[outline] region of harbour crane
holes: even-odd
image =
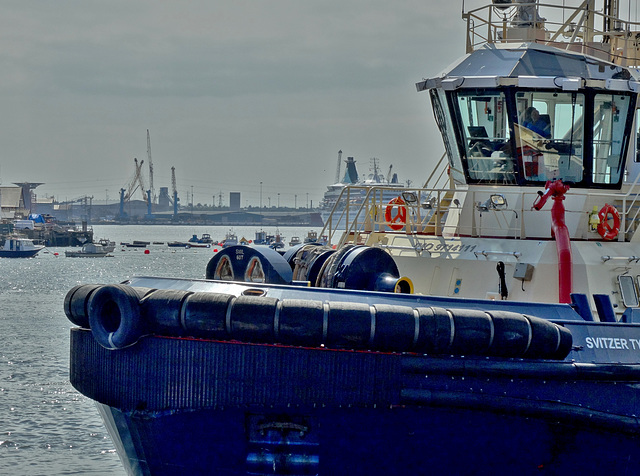
[[[149,177],[150,184],[149,191],[150,191],[151,203],[156,203],[157,197],[154,189],[153,170],[153,166],[151,150],[150,133],[147,128],[147,153],[148,157]]]
[[[142,167],[144,160],[138,162],[137,158],[134,158],[135,170],[133,177],[126,187],[125,192],[123,196],[123,201],[129,201],[137,190],[140,189],[142,196],[142,200],[146,201],[147,198],[145,194],[146,190],[144,184],[142,173]]]

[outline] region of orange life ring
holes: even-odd
[[[402,197],[398,197],[391,199],[386,207],[385,214],[385,219],[389,227],[394,230],[399,230],[403,228],[406,222],[406,217],[407,213],[406,204]],[[397,206],[397,210],[396,214],[392,218],[392,209]]]
[[[614,206],[607,204],[606,203],[598,213],[599,223],[597,227],[597,231],[604,240],[612,240],[616,238],[620,229],[620,217],[618,211]],[[611,215],[613,221],[613,225],[610,224],[608,215]]]

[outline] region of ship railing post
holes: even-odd
[[[472,212],[471,229],[471,236],[476,237],[478,236],[478,231],[475,210],[473,214]],[[472,198],[471,202],[472,204],[476,204],[476,193],[474,189],[472,192]]]
[[[467,20],[467,24],[466,53],[470,53],[473,51],[472,42],[472,36],[473,34],[471,30],[471,19],[469,14],[467,13],[463,13],[462,17]]]
[[[502,43],[506,43],[507,41],[507,24],[506,13],[503,17],[502,26]]]
[[[595,13],[594,9],[595,5],[595,0],[585,0],[584,5],[586,10],[583,18],[586,17],[587,24],[586,26],[584,43],[589,44],[593,42],[594,34],[595,22]]]
[[[420,231],[420,226],[418,226],[422,223],[421,212],[422,194],[422,190],[420,190],[417,195],[418,199],[415,207],[416,211],[416,231]]]
[[[493,26],[492,19],[492,10],[494,9],[489,8],[488,10],[487,31],[487,42],[491,44],[495,42],[493,40],[494,36],[492,33]]]
[[[440,226],[441,198],[441,192],[439,189],[438,193],[438,197],[436,210],[435,229],[435,236],[440,236]]]
[[[627,196],[625,195],[622,200],[622,210],[623,212],[621,218],[621,233],[618,233],[618,241],[624,241],[626,240],[627,232],[627,219],[626,221],[627,215]]]
[[[524,206],[525,200],[525,193],[521,191],[521,197],[520,201],[521,203],[520,216],[519,221],[520,219],[520,239],[525,239],[526,237],[526,232],[524,224],[524,216],[525,210]]]

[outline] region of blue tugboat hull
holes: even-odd
[[[494,357],[430,356],[411,354],[337,350],[187,338],[143,337],[136,345],[113,352],[98,344],[89,330],[76,328],[71,332],[71,382],[83,394],[96,400],[125,465],[132,474],[338,474],[361,475],[451,474],[601,474],[616,470],[628,475],[640,471],[640,426],[635,417],[640,409],[633,387],[640,381],[640,370],[634,365],[594,365],[563,361],[539,361]]]
[[[131,474],[175,475],[184,474],[264,475],[268,474],[391,475],[450,474],[460,475],[501,474],[535,475],[544,474],[611,474],[638,474],[640,443],[637,438],[630,440],[615,433],[584,431],[541,420],[462,410],[400,407],[389,409],[318,409],[293,412],[289,409],[254,409],[255,413],[237,409],[171,413],[150,418],[146,414],[129,415],[112,408],[104,408],[120,432],[131,430],[135,436],[126,447],[126,465]],[[245,424],[272,415],[279,417],[299,418],[318,424],[317,445],[313,454],[296,454],[297,446],[269,443],[261,445],[259,440],[248,441]],[[184,460],[186,453],[194,456]]]

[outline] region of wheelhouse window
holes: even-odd
[[[544,182],[548,180],[562,179],[566,182],[582,182],[584,172],[584,115],[585,101],[584,94],[573,92],[563,92],[519,91],[516,96],[517,117],[518,122],[515,126],[516,149],[522,161],[525,180],[536,182]]]
[[[490,89],[460,88],[451,91],[442,91],[434,105],[440,128],[447,140],[446,145],[452,167],[462,168],[466,184],[511,184],[540,186],[549,181],[560,179],[577,187],[615,188],[620,186],[624,176],[625,156],[631,139],[632,113],[635,107],[635,95],[628,93],[587,87],[576,91],[524,88],[507,86]]]
[[[470,181],[478,183],[515,183],[515,161],[510,144],[509,116],[504,91],[479,90],[459,91],[454,100],[456,104],[462,127],[462,138],[465,155],[467,159],[467,171]]]
[[[630,97],[626,96],[610,94],[596,94],[594,101],[592,182],[594,183],[607,184],[618,183],[623,172],[622,150],[625,139],[624,133],[629,109]]]
[[[462,161],[459,155],[454,152],[456,140],[455,129],[451,121],[451,117],[441,104],[446,103],[446,97],[443,92],[434,89],[430,91],[431,98],[435,119],[442,136],[443,141],[449,162],[451,176],[456,183],[464,183],[464,175]]]

